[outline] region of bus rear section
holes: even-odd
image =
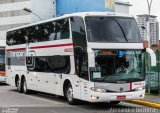
[[[5,83],[6,82],[5,69],[5,50],[4,49],[0,49],[0,83],[3,83],[1,82]]]

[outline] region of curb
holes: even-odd
[[[140,105],[147,106],[154,108],[160,109],[160,104],[155,103],[146,101],[138,100],[131,100],[129,101],[124,101],[126,102]]]

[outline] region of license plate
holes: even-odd
[[[117,96],[117,99],[120,100],[126,99],[126,96],[122,95],[124,96]]]

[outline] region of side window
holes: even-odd
[[[43,35],[43,29],[42,25],[34,25],[36,26],[29,27],[26,32],[27,32],[27,35],[29,39],[29,43],[32,43],[44,41],[46,40],[44,36]]]
[[[84,22],[82,18],[78,17],[72,17],[71,20],[72,36],[74,43],[79,45],[87,47],[86,46],[87,43],[86,42],[86,35],[85,31]]]
[[[56,22],[57,38],[58,39],[69,39],[70,35],[69,28],[69,23],[68,19],[63,19]]]
[[[21,29],[17,30],[11,31],[7,33],[7,42],[6,40],[7,45],[14,45],[23,44],[27,43],[27,39],[24,37],[24,33],[23,29]]]
[[[38,42],[47,41],[56,40],[65,39],[69,39],[70,35],[69,28],[69,23],[68,19],[61,19],[63,20],[59,20],[45,23],[38,25],[33,26],[28,28],[28,32],[29,40],[30,43]]]
[[[68,74],[70,71],[70,57],[68,56],[54,56],[54,61],[55,71],[53,72],[58,73],[63,73]]]
[[[35,63],[32,62],[29,57],[27,59],[29,60],[25,63],[28,63],[27,67],[29,71],[45,72],[61,73],[68,74],[70,73],[70,57],[68,56],[42,56],[38,57],[32,57],[35,59],[33,60]],[[33,65],[34,64],[34,68],[30,68],[33,67],[32,64],[30,67],[30,63],[31,61]]]

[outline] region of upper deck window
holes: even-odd
[[[33,43],[47,41],[58,40],[65,39],[69,39],[70,36],[69,21],[68,19],[60,19],[62,20],[57,20],[45,23],[35,25],[12,31],[9,31],[7,34],[7,45],[16,45],[29,43]]]
[[[88,41],[91,42],[105,42],[120,43],[124,43],[129,42],[127,43],[141,42],[141,39],[139,29],[136,22],[134,18],[116,17],[86,17],[85,21],[86,21],[87,32],[88,36]]]
[[[29,43],[40,42],[45,41],[58,40],[65,39],[69,39],[70,35],[69,27],[69,23],[68,19],[63,19],[59,20],[46,23],[41,24],[39,25],[33,26],[27,29],[30,31],[29,33],[28,40],[29,38]]]

